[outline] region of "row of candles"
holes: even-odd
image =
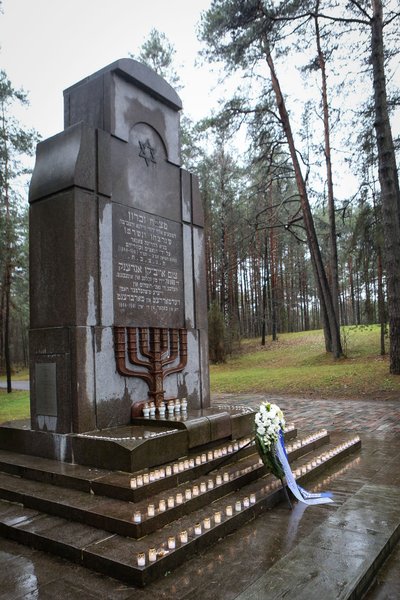
[[[133,490],[137,488],[170,476],[178,474],[192,468],[223,457],[229,454],[236,452],[241,448],[250,442],[250,437],[242,440],[231,443],[217,449],[208,451],[191,458],[188,458],[164,467],[161,467],[151,471],[131,477],[130,482],[130,486]]]
[[[293,442],[286,446],[287,452],[289,453],[303,446],[305,446],[318,440],[325,437],[327,434],[327,429],[322,429],[301,439],[297,440],[297,439]]]
[[[215,479],[209,478],[207,482],[203,481],[190,487],[186,488],[184,492],[177,492],[175,496],[171,495],[167,498],[160,498],[158,505],[158,512],[160,513],[179,505],[211,490],[217,485],[217,486],[230,481],[230,475],[226,470],[222,475],[218,474]],[[156,506],[153,502],[147,505],[147,517],[154,517],[156,514]],[[142,512],[138,510],[134,512],[134,522],[139,524],[142,520]]]
[[[293,473],[296,478],[306,474],[314,468],[331,459],[345,450],[358,443],[360,440],[358,434],[350,439],[336,446],[329,449],[329,450],[314,458],[305,464],[297,468]]]
[[[173,550],[177,547],[177,543],[184,544],[188,543],[189,539],[189,533],[195,537],[202,535],[203,531],[210,530],[214,524],[215,526],[221,524],[223,519],[223,511],[219,510],[214,513],[212,517],[205,517],[202,522],[198,522],[188,530],[183,530],[176,536],[169,536],[166,545],[169,551]],[[234,513],[238,513],[256,503],[256,493],[251,493],[250,495],[243,498],[243,500],[236,500],[235,504],[230,504],[226,506],[224,512],[227,517],[232,517]],[[158,551],[154,548],[149,548],[148,553],[148,562],[155,562],[157,558],[162,556],[166,553],[163,549]],[[140,568],[146,565],[146,553],[142,552],[137,554],[137,563]],[[279,486],[279,482],[275,483]]]
[[[224,511],[216,511],[212,517],[205,517],[202,522],[197,522],[191,529],[195,537],[201,535],[205,531],[211,529],[213,523],[218,526],[223,521],[223,513],[227,517],[232,517],[234,513],[238,513],[256,503],[257,499],[257,494],[253,492],[249,496],[245,496],[242,500],[236,500],[234,504],[229,504],[225,506]],[[293,473],[296,479],[309,472],[314,468],[331,459],[345,450],[358,443],[360,440],[359,436],[355,436],[350,439],[332,448],[299,467]],[[154,562],[165,554],[165,550],[157,550],[154,548],[149,548],[147,555],[143,552],[137,554],[137,563],[139,567],[144,567],[147,559],[150,563]],[[183,530],[177,536],[169,536],[167,542],[168,551],[174,550],[177,544],[177,540],[182,544],[188,543],[189,537],[188,530]],[[211,488],[205,487],[205,481],[199,486],[193,486],[193,490],[189,489],[185,489],[185,494],[178,493],[176,498],[177,504],[182,503],[184,496],[187,501],[194,495]],[[259,490],[260,496],[270,493],[282,485],[279,481],[274,479]],[[160,499],[159,510],[166,510],[167,507],[172,508],[175,504],[175,500],[172,495],[167,501]],[[155,516],[155,504],[148,504],[148,516]],[[141,522],[141,513],[135,510],[134,517],[134,522]],[[225,472],[221,482],[225,479],[229,478],[229,474]],[[198,491],[194,493],[192,492],[196,487]],[[211,485],[211,480],[207,483]]]
[[[156,407],[155,403],[152,401],[145,404],[142,410],[144,418],[154,417],[157,410],[161,418],[165,417],[167,411],[169,416],[175,413],[186,412],[188,405],[186,397],[181,399],[183,400],[177,399],[168,401],[167,405],[162,401],[159,406]]]

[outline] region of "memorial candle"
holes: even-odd
[[[187,543],[188,541],[188,535],[186,530],[182,530],[179,535],[181,544],[182,543]]]
[[[148,552],[149,558],[149,562],[155,562],[157,558],[157,553],[155,548],[150,548]]]

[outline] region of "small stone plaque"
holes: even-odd
[[[57,403],[56,380],[56,363],[36,363],[35,368],[36,405],[36,413],[39,415],[53,416],[58,417]]]
[[[121,326],[164,327],[183,327],[184,319],[183,284],[183,244],[181,223],[136,209],[116,204],[113,207],[113,254],[115,323]]]

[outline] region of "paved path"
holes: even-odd
[[[381,435],[388,434],[400,433],[400,400],[355,400],[351,399],[341,400],[323,400],[290,398],[257,394],[215,394],[212,400],[213,404],[242,404],[256,408],[262,401],[267,399],[279,405],[284,412],[287,422],[294,422],[299,429],[313,429],[322,427],[339,430],[355,430],[359,432],[369,432]]]
[[[12,380],[12,390],[22,390],[26,391],[30,389],[30,386],[29,381],[16,381]],[[7,382],[3,380],[1,381],[0,382],[0,388],[5,389],[7,388]]]

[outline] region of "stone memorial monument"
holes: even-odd
[[[191,410],[209,407],[206,292],[203,217],[197,179],[180,167],[179,112],[182,106],[177,93],[149,68],[133,60],[124,59],[116,62],[65,90],[65,131],[39,144],[30,191],[30,280],[31,302],[30,356],[32,429],[63,433],[92,431],[130,423],[132,405],[138,404],[137,415],[147,399],[158,405],[170,398],[186,399]]]
[[[254,442],[254,412],[246,406],[210,406],[207,341],[207,320],[203,214],[196,178],[180,167],[179,120],[181,101],[173,89],[150,69],[135,61],[124,58],[65,90],[65,131],[39,144],[30,191],[30,283],[31,325],[30,334],[31,420],[0,424],[0,533],[22,543],[52,552],[90,568],[141,586],[167,573],[188,558],[220,539],[283,499],[283,489],[260,461]],[[320,446],[330,443],[329,432],[322,430],[293,444],[287,452],[301,482],[360,447],[356,437],[321,454]],[[297,435],[294,425],[284,431],[287,441]],[[165,597],[173,597],[177,592],[171,587]]]

